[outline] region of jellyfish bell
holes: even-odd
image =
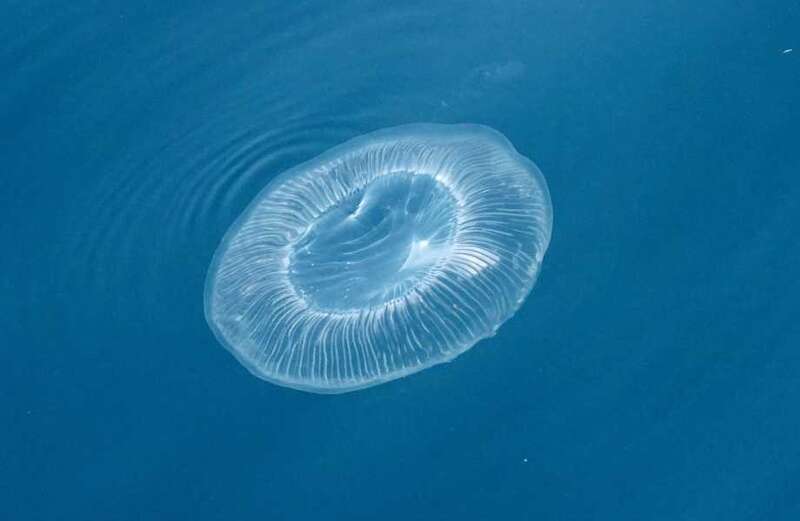
[[[280,175],[263,190],[230,228],[216,251],[206,282],[205,309],[207,321],[222,345],[256,376],[277,384],[317,393],[341,393],[383,383],[453,359],[498,329],[520,306],[533,286],[550,239],[553,215],[546,182],[534,164],[519,154],[501,134],[484,126],[416,124],[382,130],[358,137]]]

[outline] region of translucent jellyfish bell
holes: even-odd
[[[453,359],[491,334],[517,310],[532,288],[550,239],[553,212],[544,178],[533,163],[519,154],[501,134],[485,126],[416,124],[382,130],[354,139],[278,176],[258,196],[230,228],[216,253],[208,275],[205,297],[206,319],[220,342],[255,375],[273,383],[312,392],[339,393],[383,383]]]

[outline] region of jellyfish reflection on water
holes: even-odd
[[[383,383],[452,359],[490,335],[517,310],[533,286],[550,239],[553,212],[546,184],[536,165],[519,154],[501,134],[485,126],[417,124],[386,129],[358,137],[280,175],[261,192],[228,231],[216,253],[208,275],[205,294],[205,317],[220,342],[256,376],[279,385],[320,393],[340,393]]]

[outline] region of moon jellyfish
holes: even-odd
[[[218,340],[253,374],[272,383],[317,393],[341,393],[383,383],[451,360],[494,332],[518,309],[533,287],[551,236],[552,210],[546,183],[536,166],[522,155],[499,133],[485,126],[416,124],[377,131],[354,139],[284,173],[266,186],[227,232],[213,259],[205,289],[205,315]]]

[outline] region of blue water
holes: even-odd
[[[0,465],[0,520],[303,520],[307,519],[386,520],[786,520],[800,517],[800,240],[800,7],[792,2],[669,1],[417,2],[51,2],[10,0],[0,7]],[[481,123],[496,128],[539,165],[549,184],[555,212],[553,239],[532,297],[498,333],[453,362],[385,385],[341,396],[312,395],[259,382],[217,344],[202,315],[203,280],[214,249],[233,220],[272,176],[354,136],[385,127],[420,121]]]

